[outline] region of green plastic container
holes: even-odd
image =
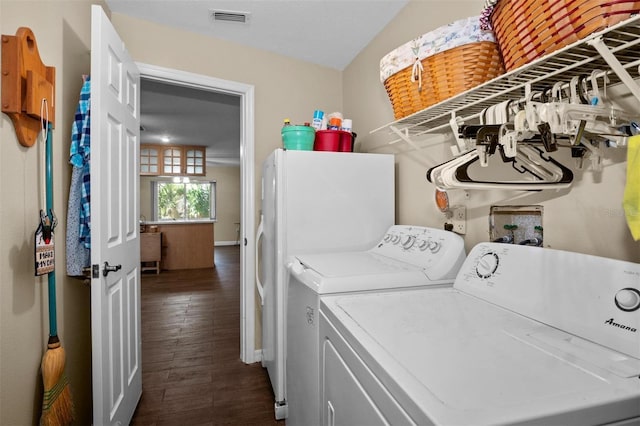
[[[310,126],[299,126],[289,125],[282,128],[281,134],[284,148],[294,150],[313,150],[313,148],[315,137],[315,129]]]

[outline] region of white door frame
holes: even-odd
[[[258,361],[255,349],[255,257],[255,215],[254,172],[255,167],[254,156],[254,86],[197,74],[141,63],[136,63],[140,71],[140,79],[146,79],[199,89],[240,96],[241,114],[240,153],[241,159],[241,235],[240,256],[241,260],[240,283],[240,357],[243,362],[250,363]]]

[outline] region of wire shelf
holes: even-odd
[[[394,129],[400,130],[408,137],[441,132],[450,130],[449,125],[452,116],[462,117],[462,121],[479,116],[484,109],[504,101],[522,98],[528,89],[537,92],[549,89],[558,82],[567,83],[574,76],[588,76],[595,71],[606,72],[611,86],[622,82],[622,81],[592,44],[596,40],[601,38],[605,45],[630,75],[638,76],[638,72],[629,72],[629,70],[640,65],[640,16],[636,16],[604,30],[593,34],[575,43],[467,91],[420,111],[371,131],[370,134],[385,131],[397,137]],[[388,143],[400,142],[403,138],[397,138]]]

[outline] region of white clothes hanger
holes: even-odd
[[[475,180],[469,176],[469,167],[480,159],[480,152],[476,149],[467,152],[459,157],[441,164],[428,170],[426,176],[428,180],[441,190],[452,189],[504,189],[534,191],[545,189],[562,189],[570,186],[573,179],[572,171],[550,157],[546,158],[540,148],[519,146],[516,158],[510,160],[514,169],[522,175],[526,173],[535,180],[528,179],[496,181],[490,180]],[[515,167],[516,161],[520,168]]]

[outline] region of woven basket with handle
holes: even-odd
[[[425,58],[421,60],[423,69],[420,82],[411,80],[412,67],[408,67],[388,77],[384,82],[385,87],[393,107],[395,119],[400,119],[421,110],[440,102],[494,78],[504,73],[504,68],[497,44],[493,42],[481,41],[462,45]]]
[[[629,18],[640,10],[640,2],[617,0],[498,0],[491,16],[491,22],[507,71],[512,70],[577,41],[591,34]]]

